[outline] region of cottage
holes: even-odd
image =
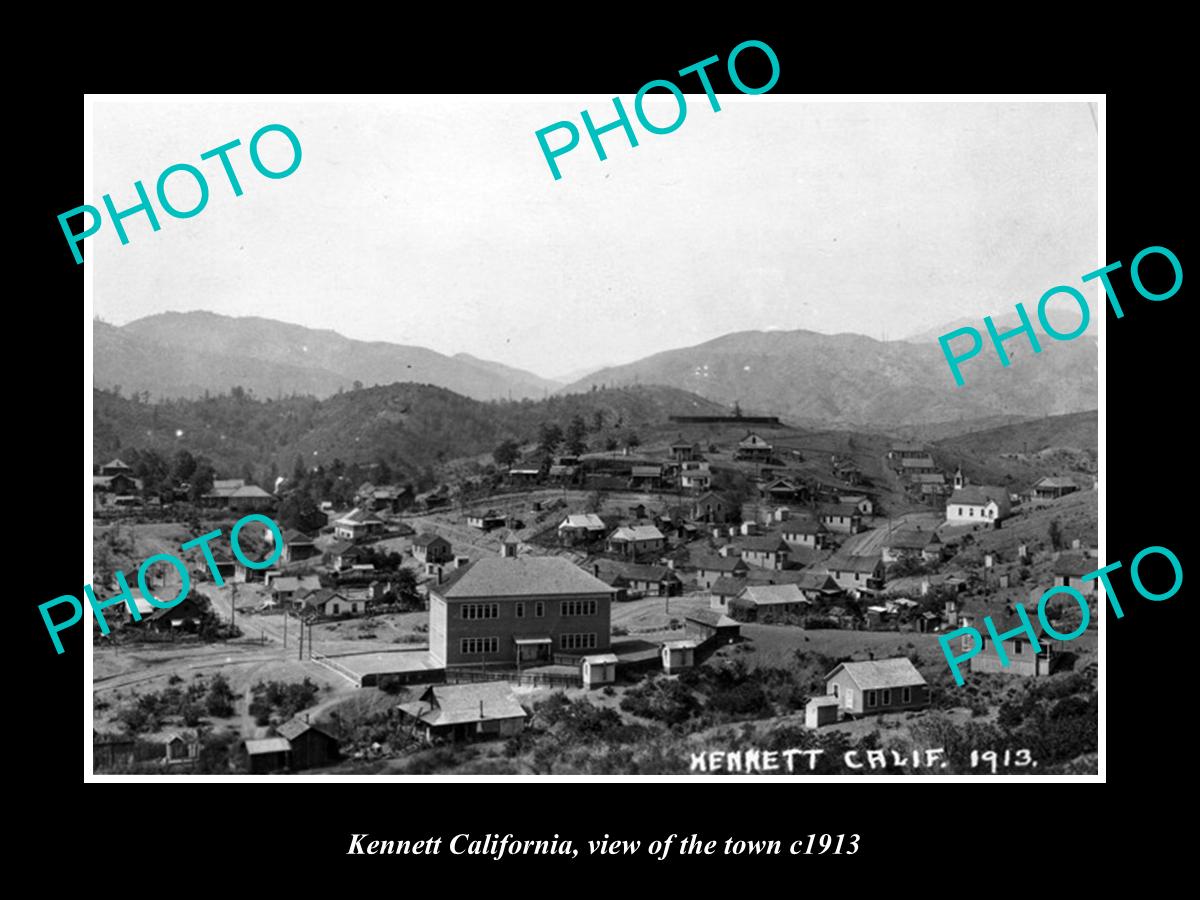
[[[195,594],[188,594],[179,603],[168,608],[154,608],[148,615],[143,613],[142,626],[152,631],[169,632],[177,631],[195,632],[201,623],[203,612]]]
[[[662,467],[658,465],[634,465],[631,470],[630,485],[631,489],[645,489],[657,487],[660,483],[662,478]]]
[[[508,473],[509,481],[515,484],[530,484],[540,480],[543,471],[539,468],[526,466],[511,468]]]
[[[280,576],[272,579],[268,586],[271,596],[275,603],[289,606],[299,601],[299,598],[309,592],[320,588],[319,578],[315,576]]]
[[[320,588],[301,595],[297,593],[297,599],[306,611],[311,611],[322,616],[329,617],[348,614],[358,614],[365,611],[366,603],[365,599],[351,599],[345,594],[328,588]]]
[[[821,524],[830,531],[848,534],[858,534],[862,529],[862,515],[857,507],[849,504],[833,504],[821,508],[819,515]]]
[[[240,489],[246,487],[245,480],[240,478],[234,479],[214,479],[210,491],[201,497],[201,504],[212,507],[228,507],[233,494]]]
[[[788,519],[781,531],[781,535],[784,541],[793,546],[816,550],[826,547],[830,533],[820,521],[809,519]]]
[[[889,659],[841,663],[825,677],[826,694],[839,700],[839,709],[848,715],[865,715],[921,709],[929,705],[929,688],[927,682],[907,657]]]
[[[685,441],[681,438],[670,445],[670,453],[673,459],[679,462],[695,460],[699,457],[699,452],[696,444]]]
[[[777,570],[785,569],[789,560],[790,546],[777,534],[749,537],[744,538],[738,542],[737,547],[742,559],[748,564],[762,568]]]
[[[364,548],[359,547],[348,541],[338,541],[331,545],[324,555],[325,562],[336,571],[341,571],[350,569],[355,565],[367,558],[368,553]]]
[[[177,733],[169,733],[164,740],[164,760],[168,765],[193,762],[199,757],[200,743],[193,735],[184,735]]]
[[[134,469],[117,457],[111,461],[101,466],[99,473],[102,476],[111,476],[122,475],[132,477]]]
[[[270,738],[244,741],[244,745],[247,756],[249,774],[262,774],[281,770],[286,768],[290,746],[287,740],[281,736]]]
[[[279,736],[286,740],[289,746],[288,763],[293,770],[298,770],[329,765],[337,761],[339,757],[339,741],[335,736],[323,727],[310,722],[306,713],[304,718],[295,718],[281,725],[277,729]]]
[[[1097,592],[1098,577],[1084,581],[1082,576],[1093,573],[1099,568],[1098,561],[1083,553],[1067,552],[1059,555],[1054,564],[1053,570],[1055,586],[1066,586],[1075,589],[1086,597],[1095,597]]]
[[[1006,638],[998,644],[987,632],[980,632],[980,651],[969,659],[970,671],[975,672],[1009,674],[1027,677],[1038,677],[1053,674],[1058,662],[1055,652],[1055,643],[1043,634],[1039,636],[1036,652],[1027,633],[1023,632]],[[1023,624],[1015,614],[999,612],[990,614],[997,634],[1003,634],[1020,628]],[[961,655],[970,652],[975,647],[973,635],[965,634],[960,637]],[[960,627],[974,627],[979,630],[977,620],[983,617],[971,615],[962,615]]]
[[[777,478],[763,484],[760,488],[760,492],[764,497],[779,501],[793,500],[804,501],[808,489],[786,478]]]
[[[252,485],[243,485],[231,491],[225,503],[231,511],[247,513],[269,511],[275,504],[275,497],[258,486]]]
[[[694,653],[699,642],[689,639],[664,642],[661,651],[663,670],[668,675],[693,667],[695,663]]]
[[[839,697],[828,696],[814,697],[809,700],[805,708],[805,724],[807,728],[815,729],[825,725],[837,723],[840,703]]]
[[[473,512],[467,515],[467,525],[486,532],[505,525],[507,520],[506,516],[494,509],[489,509],[482,512]]]
[[[826,566],[834,580],[842,589],[877,590],[882,589],[886,581],[884,564],[880,555],[858,556],[839,554],[827,561]]]
[[[710,593],[710,611],[724,612],[729,608],[729,604],[748,584],[745,578],[726,576],[721,576],[716,579],[708,589]]]
[[[581,661],[581,674],[583,686],[590,689],[600,685],[610,684],[616,680],[616,668],[619,662],[618,656],[610,653],[584,656]]]
[[[625,563],[609,560],[597,559],[592,564],[593,575],[611,586],[618,591],[617,599],[621,600],[643,596],[679,596],[682,592],[682,582],[672,568],[664,565],[650,565]]]
[[[917,529],[903,529],[892,532],[884,541],[882,549],[882,559],[887,565],[905,559],[919,559],[925,562],[932,562],[942,559],[944,547],[940,539],[934,531],[924,531]]]
[[[740,635],[740,623],[725,614],[711,610],[699,610],[684,614],[686,632],[688,636],[702,643],[712,640],[719,644],[733,643]]]
[[[691,517],[698,521],[711,524],[721,524],[727,521],[730,511],[729,505],[719,494],[708,492],[698,497],[692,505]]]
[[[317,555],[318,551],[313,540],[306,535],[294,529],[288,529],[283,533],[284,543],[283,558],[285,563],[291,563],[301,561]]]
[[[608,538],[607,551],[627,557],[635,557],[644,553],[662,551],[666,545],[665,537],[657,527],[649,525],[620,526]]]
[[[334,521],[334,536],[340,540],[357,541],[383,531],[385,523],[373,513],[365,509],[356,507],[344,516]]]
[[[443,583],[429,586],[429,631],[430,655],[437,666],[496,664],[524,666],[550,662],[554,655],[585,651],[603,651],[609,648],[612,588],[563,557],[498,557],[483,558],[451,573]]]
[[[938,471],[937,465],[931,457],[927,456],[920,456],[918,457],[910,457],[900,460],[900,470],[902,475],[912,475],[918,473],[930,473]]]
[[[944,495],[947,491],[945,476],[939,472],[933,473],[914,473],[909,476],[909,482],[913,491],[919,493],[924,497],[934,497]]]
[[[695,569],[697,574],[697,582],[700,587],[707,590],[712,588],[721,577],[745,578],[749,571],[749,565],[738,556],[701,555],[692,560],[692,565]]]
[[[897,463],[901,460],[908,458],[919,458],[927,455],[928,451],[923,445],[915,443],[897,442],[892,444],[891,449],[888,454],[888,458]]]
[[[1054,500],[1071,493],[1078,491],[1079,487],[1069,478],[1048,476],[1041,479],[1034,485],[1031,492],[1034,499],[1039,501]]]
[[[813,603],[808,599],[797,584],[785,584],[783,585],[748,585],[732,603],[731,607],[740,618],[746,621],[762,621],[764,618],[805,613]]]
[[[438,565],[450,562],[453,557],[452,546],[448,540],[431,532],[426,532],[419,535],[413,540],[412,549],[412,556],[421,563]]]
[[[749,432],[738,444],[734,459],[746,461],[769,461],[773,453],[773,445],[768,442],[756,433]]]
[[[401,704],[397,707],[403,720],[429,743],[436,739],[459,740],[491,739],[517,735],[524,730],[527,713],[517,700],[510,686],[502,682],[486,682],[476,684],[434,685],[427,688],[417,701]]]
[[[712,472],[706,468],[704,469],[698,469],[684,470],[680,472],[680,487],[687,490],[707,491],[711,487],[712,481]]]
[[[605,524],[597,514],[591,513],[583,514],[569,514],[559,525],[557,530],[559,543],[568,546],[590,541],[601,537],[607,529]]]
[[[127,474],[120,472],[110,475],[93,475],[93,492],[117,495],[129,495],[141,490],[141,482]]]
[[[800,573],[795,583],[808,599],[816,601],[836,597],[844,592],[827,569],[806,569]]]
[[[838,500],[839,504],[847,505],[856,507],[862,515],[866,516],[873,515],[873,502],[868,496],[859,494],[853,495],[839,495]]]

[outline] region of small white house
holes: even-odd
[[[820,696],[809,699],[805,709],[805,727],[815,729],[824,725],[837,723],[838,718],[839,698],[832,696]]]
[[[664,673],[671,674],[694,666],[694,652],[698,642],[691,640],[677,640],[664,643],[661,651]]]
[[[582,664],[582,679],[584,688],[591,688],[601,685],[610,684],[615,681],[618,658],[615,654],[596,654],[583,657]]]

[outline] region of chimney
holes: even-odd
[[[482,699],[480,699],[479,704],[479,714],[481,719],[485,718],[484,717],[484,705]]]
[[[439,566],[437,569],[437,583],[440,585],[443,581],[443,568]]]
[[[593,576],[599,579],[600,572],[600,568],[598,563],[593,563]]]

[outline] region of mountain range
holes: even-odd
[[[126,394],[149,391],[153,399],[194,398],[240,386],[264,398],[306,393],[323,399],[358,383],[366,387],[402,382],[431,384],[477,400],[541,398],[561,387],[561,383],[521,370],[461,353],[450,357],[422,347],[350,339],[330,330],[319,330],[258,317],[234,317],[198,312],[156,314],[119,327],[94,321],[94,387],[108,389],[119,385]]]
[[[1090,333],[1066,343],[1042,337],[1042,353],[1033,354],[1026,338],[1015,338],[1006,343],[1013,364],[1003,368],[989,346],[963,366],[965,386],[956,387],[937,341],[882,341],[856,334],[827,335],[803,330],[737,332],[691,347],[662,352],[628,364],[604,368],[565,386],[527,371],[462,353],[450,357],[421,347],[352,340],[336,333],[255,317],[228,317],[206,312],[157,314],[119,327],[95,321],[94,387],[138,394],[149,392],[153,399],[194,398],[240,386],[261,398],[308,394],[321,399],[355,387],[407,383],[434,385],[475,400],[532,399],[617,387],[660,385],[698,396],[727,408],[737,403],[745,413],[776,415],[793,424],[875,429],[988,419],[1002,421],[1095,410],[1098,397],[1096,340]]]

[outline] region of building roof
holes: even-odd
[[[1036,488],[1075,488],[1078,487],[1072,479],[1065,477],[1057,477],[1047,476],[1039,480],[1034,486]]]
[[[413,546],[419,546],[426,547],[439,540],[449,543],[446,539],[432,532],[424,532],[413,539]]]
[[[233,498],[271,498],[274,496],[257,486],[253,485],[242,485],[234,490],[228,495]]]
[[[281,576],[273,580],[271,584],[271,592],[293,592],[299,589],[300,583],[300,579],[295,576]]]
[[[565,596],[583,594],[611,594],[612,588],[563,557],[533,556],[506,558],[496,556],[484,558],[457,569],[440,585],[430,585],[430,591],[446,599],[522,597],[529,596]]]
[[[498,719],[523,718],[527,715],[507,683],[486,682],[477,684],[439,685],[430,687],[419,702],[400,704],[398,708],[432,726],[441,726],[482,721],[486,719]]]
[[[746,579],[742,578],[737,578],[724,575],[717,578],[710,589],[710,593],[721,596],[735,596],[741,592],[747,584]]]
[[[927,684],[926,680],[907,657],[890,659],[863,661],[841,663],[825,677],[827,682],[839,672],[844,670],[861,690],[874,690],[918,686]]]
[[[858,517],[862,514],[855,505],[842,503],[830,504],[821,507],[820,512],[820,516],[825,517],[842,516],[847,517]]]
[[[771,448],[772,445],[756,433],[750,432],[739,442],[739,448],[751,449],[766,448]]]
[[[880,555],[876,554],[868,556],[857,556],[838,554],[827,561],[826,566],[830,571],[846,571],[870,574],[875,571],[881,561]]]
[[[620,662],[619,658],[616,654],[608,653],[601,654],[593,654],[582,657],[584,660],[593,664],[616,664]]]
[[[468,514],[468,518],[492,519],[499,518],[503,519],[506,516],[495,509],[488,509],[485,511],[474,511]]]
[[[115,458],[101,467],[102,468],[118,468],[132,471],[132,467],[131,467],[118,458]]]
[[[287,545],[312,545],[314,540],[296,529],[288,529],[283,533],[284,543]]]
[[[701,609],[693,612],[685,613],[683,618],[686,620],[700,623],[712,627],[719,627],[740,626],[740,623],[726,615],[717,611],[708,609]]]
[[[726,556],[704,554],[698,556],[690,562],[693,568],[709,571],[732,572],[739,568],[749,568],[743,559],[737,556]]]
[[[661,466],[636,465],[632,467],[631,473],[632,477],[660,477],[662,473]]]
[[[337,556],[345,554],[352,550],[356,549],[358,546],[351,541],[345,540],[340,540],[330,545],[326,552],[333,556]]]
[[[277,727],[278,734],[290,741],[295,739],[302,734],[311,730],[325,735],[332,738],[335,737],[327,729],[318,725],[299,718],[293,718],[293,719]]]
[[[709,491],[696,498],[692,505],[694,507],[706,502],[715,501],[721,504],[722,506],[727,505],[725,500],[717,493]]]
[[[712,470],[707,469],[687,469],[680,472],[681,478],[690,479],[702,479],[711,480],[713,476]]]
[[[948,501],[949,504],[980,506],[985,506],[990,502],[996,502],[1001,509],[1007,508],[1010,502],[1008,492],[1005,488],[983,485],[967,485],[954,491]]]
[[[796,484],[790,480],[785,478],[776,478],[763,486],[761,490],[766,491],[778,490],[794,492],[798,489]]]
[[[915,484],[945,484],[945,477],[943,473],[939,472],[929,473],[922,472],[912,473],[909,477],[910,481]]]
[[[841,589],[837,584],[828,570],[822,569],[807,569],[800,573],[800,577],[795,583],[801,590],[816,591],[831,593],[840,593]]]
[[[737,546],[742,552],[790,552],[790,548],[779,534],[770,534],[759,536],[748,536],[738,539]]]
[[[805,519],[796,519],[794,520],[788,520],[782,527],[782,534],[815,534],[828,532],[826,528],[819,520]]]
[[[633,541],[664,540],[664,535],[657,527],[650,525],[640,525],[636,526],[622,526],[615,530],[609,539],[619,541]]]
[[[757,606],[764,606],[810,602],[795,583],[781,585],[749,585],[739,595],[738,599],[751,602]]]
[[[926,449],[924,445],[915,443],[894,442],[891,448],[892,452],[924,452]]]
[[[598,514],[590,513],[583,514],[569,514],[558,527],[560,530],[565,529],[582,529],[598,531],[606,530],[606,526]]]
[[[334,524],[383,524],[383,522],[371,512],[356,507],[344,516],[336,520]]]
[[[214,479],[212,483],[212,492],[215,493],[223,491],[227,492],[231,492],[237,488],[245,486],[245,480],[241,478],[234,478],[230,479]]]
[[[900,461],[902,468],[936,468],[936,464],[931,457],[925,456],[923,457],[905,458]]]
[[[1090,574],[1098,569],[1097,560],[1093,559],[1082,553],[1074,552],[1072,553],[1062,553],[1054,563],[1053,571],[1055,575],[1063,576],[1080,577],[1085,574]]]
[[[289,752],[291,748],[288,739],[281,737],[244,741],[247,754],[251,756],[273,753]]]
[[[884,542],[884,546],[893,549],[907,549],[922,550],[933,544],[940,544],[941,540],[934,531],[925,531],[906,529],[893,532]]]
[[[346,601],[348,598],[335,590],[327,588],[320,588],[310,591],[301,598],[304,605],[310,607],[319,608],[323,606],[331,600],[338,598]]]

